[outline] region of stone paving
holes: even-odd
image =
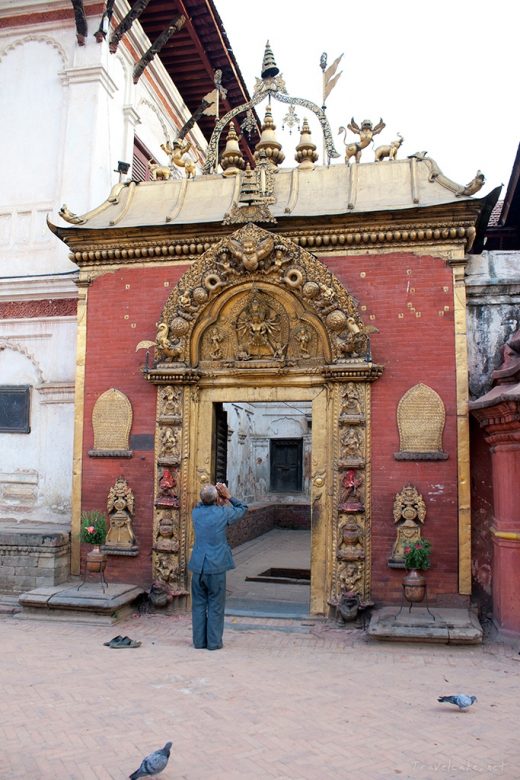
[[[481,646],[417,645],[374,642],[360,629],[338,629],[334,623],[227,618],[223,650],[212,652],[191,648],[191,623],[188,615],[140,614],[112,627],[85,624],[21,621],[8,614],[0,615],[0,777],[12,780],[103,780],[128,777],[145,754],[171,740],[174,744],[169,766],[160,777],[166,780],[325,780],[332,778],[361,780],[473,778],[520,778],[517,730],[520,719],[519,648],[488,642]],[[458,692],[478,695],[478,703],[466,713],[436,702],[437,695]],[[143,642],[138,649],[110,649],[102,645],[117,633]]]

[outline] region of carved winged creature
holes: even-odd
[[[360,128],[352,116],[351,122],[347,125],[347,129],[353,133],[359,135],[359,141],[353,143],[347,144],[345,140],[346,130],[343,126],[339,128],[339,134],[344,133],[345,151],[345,161],[348,166],[352,157],[359,163],[361,158],[361,151],[365,148],[372,142],[374,136],[380,133],[386,126],[382,119],[374,126],[370,120],[363,120]]]
[[[246,237],[239,241],[233,238],[229,238],[229,248],[235,258],[241,262],[247,271],[256,271],[260,261],[266,257],[272,250],[274,246],[274,240],[272,236],[268,236],[257,241],[254,238]]]
[[[368,346],[368,340],[371,334],[380,332],[375,326],[370,325],[366,325],[362,323],[358,324],[352,315],[347,318],[347,333],[346,337],[339,339],[338,344],[340,351],[344,354],[350,355],[353,357],[366,353]]]
[[[166,322],[157,323],[156,345],[160,353],[173,360],[182,356],[182,347],[180,342],[175,343],[169,340],[168,335],[169,328]]]

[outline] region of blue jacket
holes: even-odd
[[[195,539],[189,566],[189,570],[196,573],[204,572],[210,574],[222,573],[235,567],[231,552],[226,535],[226,526],[236,522],[245,515],[248,507],[237,499],[231,497],[230,501],[232,506],[207,505],[200,503],[192,510],[192,517]]]

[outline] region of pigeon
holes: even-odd
[[[143,759],[139,768],[129,776],[129,780],[136,780],[139,778],[158,775],[160,773],[165,769],[168,763],[170,755],[170,751],[172,746],[172,742],[167,742],[163,748],[149,754]]]
[[[459,710],[463,710],[469,708],[473,703],[477,701],[477,696],[470,696],[462,694],[455,694],[457,695],[443,696],[438,697],[438,702],[446,702],[458,706]]]

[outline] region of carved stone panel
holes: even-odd
[[[442,450],[442,438],[445,421],[445,410],[443,402],[439,395],[431,388],[426,385],[419,383],[408,390],[400,400],[397,409],[397,418],[400,440],[400,451],[394,455],[397,460],[440,460],[445,459],[449,456]]]
[[[129,448],[129,438],[133,417],[131,404],[127,396],[115,388],[111,388],[98,397],[93,408],[92,421],[94,436],[94,449],[88,453],[93,456],[128,456],[132,454]]]

